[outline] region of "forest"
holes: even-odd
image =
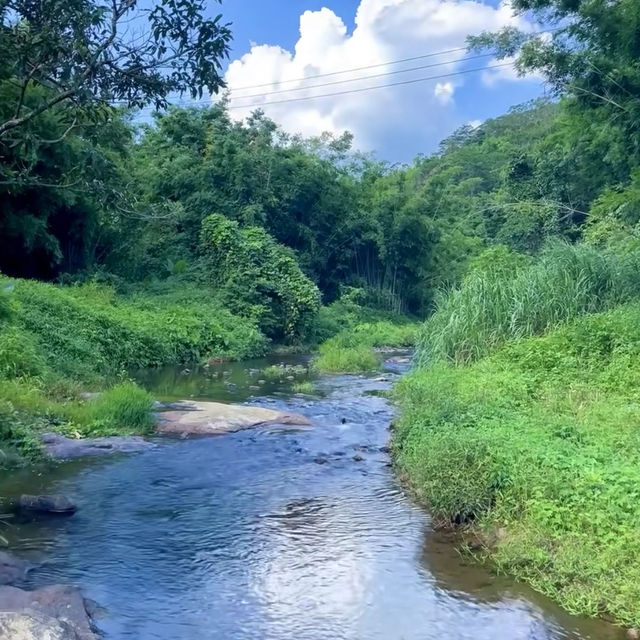
[[[370,347],[416,344],[416,366],[393,390],[399,412],[391,441],[397,471],[443,526],[454,526],[480,540],[481,556],[560,602],[570,612],[608,618],[630,627],[640,626],[638,421],[640,401],[640,4],[635,0],[513,0],[513,8],[554,29],[538,39],[511,29],[469,38],[469,49],[515,58],[519,71],[541,73],[549,95],[474,127],[465,125],[443,140],[437,150],[396,166],[353,148],[351,133],[310,138],[289,134],[258,110],[244,122],[232,119],[220,71],[232,34],[221,18],[204,19],[198,1],[161,0],[150,16],[153,36],[129,46],[109,24],[126,17],[132,3],[117,0],[106,9],[92,0],[50,0],[57,10],[46,13],[27,0],[0,1],[0,435],[5,465],[41,459],[40,433],[45,427],[79,435],[148,432],[152,397],[126,376],[131,369],[258,356],[277,348],[321,351],[317,366],[326,371],[361,373],[376,367]],[[201,96],[203,89],[220,94],[218,102],[199,107],[171,106],[174,95]],[[84,391],[107,390],[95,404],[82,401]],[[138,109],[151,105],[155,110],[146,123],[135,117]]]

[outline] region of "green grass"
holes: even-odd
[[[393,436],[395,460],[399,470],[440,523],[466,524],[487,539],[497,532],[496,545],[487,547],[488,556],[497,568],[527,582],[559,602],[572,613],[607,616],[625,625],[640,625],[640,472],[640,304],[635,303],[603,313],[583,316],[545,336],[513,341],[488,357],[466,367],[442,363],[410,373],[394,390],[401,411]]]
[[[640,257],[637,253],[619,256],[585,245],[572,245],[557,242],[547,248],[535,262],[514,259],[512,266],[500,261],[489,262],[484,268],[473,270],[465,279],[460,287],[438,298],[436,313],[424,324],[418,343],[417,361],[426,366],[438,361],[466,364],[485,356],[509,340],[541,334],[583,314],[604,311],[640,296]]]
[[[292,391],[295,393],[308,395],[313,393],[314,389],[313,383],[309,381],[300,381],[302,382],[297,382],[292,385]]]
[[[319,356],[315,362],[315,366],[319,371],[335,373],[355,373],[372,371],[379,367],[381,358],[372,350],[376,347],[393,347],[404,348],[411,347],[415,342],[418,328],[416,324],[407,322],[395,323],[388,321],[380,321],[371,323],[364,323],[342,331],[322,344],[319,349]]]
[[[95,284],[68,287],[23,280],[0,279],[0,450],[13,460],[15,452],[30,460],[40,456],[38,432],[47,429],[61,430],[81,436],[148,432],[151,427],[151,400],[145,392],[126,380],[126,371],[139,368],[199,361],[212,357],[239,359],[265,354],[268,344],[253,322],[234,316],[219,305],[214,298],[206,300],[206,292],[184,289],[162,295],[117,295],[113,289]],[[84,401],[79,394],[88,390],[107,390],[96,401]]]

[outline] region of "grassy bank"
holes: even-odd
[[[510,340],[536,335],[587,313],[604,311],[640,296],[640,253],[621,255],[603,251],[587,245],[574,245],[558,242],[548,246],[533,263],[518,254],[507,255],[497,250],[487,252],[479,268],[472,270],[459,288],[440,296],[435,312],[424,325],[420,333],[418,354],[420,363],[425,367],[440,360],[464,365],[485,356]]]
[[[393,436],[395,461],[402,475],[440,523],[466,526],[486,542],[484,555],[499,569],[527,582],[574,613],[609,617],[625,625],[640,626],[640,568],[636,560],[640,552],[640,454],[638,425],[640,421],[640,303],[634,302],[600,313],[579,313],[615,303],[632,281],[609,274],[599,289],[588,288],[612,262],[602,261],[603,271],[578,269],[564,279],[566,292],[582,281],[591,294],[565,301],[570,312],[558,315],[549,300],[562,289],[558,283],[538,299],[549,315],[525,333],[539,333],[556,326],[539,337],[518,337],[518,331],[503,331],[505,312],[495,314],[499,322],[487,321],[485,310],[498,303],[511,310],[523,303],[520,271],[511,282],[511,294],[502,298],[489,293],[477,315],[482,317],[483,331],[466,339],[460,326],[474,327],[472,302],[457,292],[459,318],[453,321],[453,302],[447,303],[451,323],[447,329],[442,316],[423,329],[422,340],[433,340],[422,360],[431,364],[408,375],[394,390],[401,411]],[[499,291],[507,290],[507,275],[502,274]]]
[[[206,301],[204,292],[182,290],[172,294],[119,296],[110,288],[93,284],[74,287],[63,287],[33,281],[0,279],[0,448],[7,455],[12,449],[31,459],[39,455],[38,432],[44,429],[54,429],[78,435],[143,432],[151,428],[150,416],[151,400],[145,392],[127,381],[126,371],[136,368],[200,361],[209,357],[247,358],[264,354],[268,343],[254,324],[231,314],[213,300]],[[83,399],[82,391],[107,390],[99,399]]]
[[[331,373],[357,373],[375,370],[380,364],[381,358],[373,349],[377,347],[393,347],[404,348],[414,346],[417,337],[418,325],[398,317],[395,322],[388,321],[368,322],[357,324],[350,328],[342,330],[338,334],[322,343],[319,348],[319,355],[314,364],[319,371]]]

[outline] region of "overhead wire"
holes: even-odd
[[[276,90],[271,92],[239,96],[233,96],[238,89],[231,89],[230,94],[232,99],[244,99],[264,97],[278,94],[324,87],[370,79],[384,77],[442,66],[477,59],[491,57],[495,55],[494,53],[486,53],[473,56],[424,65],[398,70],[358,77],[307,86]]]

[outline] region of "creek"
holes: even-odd
[[[107,640],[428,640],[443,639],[496,640],[617,639],[624,635],[606,623],[572,617],[530,590],[461,558],[450,543],[432,531],[428,514],[412,502],[395,479],[386,448],[394,409],[382,394],[392,382],[353,376],[315,377],[312,395],[293,394],[291,380],[263,380],[259,371],[270,362],[262,361],[192,370],[169,369],[140,373],[137,378],[157,396],[167,400],[182,398],[250,403],[304,414],[313,420],[314,427],[294,430],[268,427],[211,438],[187,439],[157,438],[158,446],[144,453],[60,464],[45,472],[22,471],[0,481],[0,495],[31,493],[69,495],[80,507],[74,517],[25,522],[2,528],[13,550],[42,564],[29,577],[30,588],[54,583],[73,584],[105,609],[96,622]],[[291,355],[286,362],[305,366],[306,358]]]

